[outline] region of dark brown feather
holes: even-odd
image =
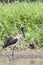
[[[16,44],[16,43],[18,40],[18,38],[15,38],[14,40],[14,36],[10,36],[6,41],[4,45],[3,44],[3,48],[5,48],[9,46],[9,45]]]

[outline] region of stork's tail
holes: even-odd
[[[6,45],[4,45],[3,44],[2,49],[6,48]]]

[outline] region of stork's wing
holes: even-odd
[[[14,38],[12,39],[8,41],[7,40],[5,44],[9,46],[10,45],[15,44],[17,42],[18,38]]]
[[[10,41],[15,37],[13,36],[9,36],[9,38],[7,38],[6,42],[8,43]]]
[[[11,36],[11,37],[8,38],[6,42],[3,46],[3,48],[5,48],[9,46],[10,45],[15,44],[18,40],[18,38],[15,38]]]

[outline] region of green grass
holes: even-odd
[[[5,41],[9,35],[15,35],[19,33],[19,29],[22,23],[22,25],[24,25],[25,30],[25,34],[26,36],[24,40],[24,38],[19,42],[18,47],[22,48],[26,46],[27,44],[27,49],[29,46],[29,41],[31,40],[35,40],[36,43],[35,44],[36,48],[42,48],[43,46],[43,3],[38,2],[40,3],[36,2],[30,3],[23,2],[25,3],[21,2],[23,3],[16,2],[11,4],[10,3],[8,4],[4,4],[0,3],[0,45],[2,45]],[[26,40],[26,42],[23,41]],[[24,42],[25,44],[23,44]]]

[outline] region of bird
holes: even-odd
[[[21,26],[20,29],[20,34],[16,35],[17,36],[11,35],[9,36],[5,42],[5,43],[2,47],[2,49],[4,49],[8,47],[9,46],[13,45],[12,54],[12,61],[14,57],[14,48],[17,43],[21,38],[22,36],[25,37],[24,28],[24,26]]]
[[[35,49],[35,42],[36,44],[35,40],[31,39],[29,42],[29,45],[31,49]]]

